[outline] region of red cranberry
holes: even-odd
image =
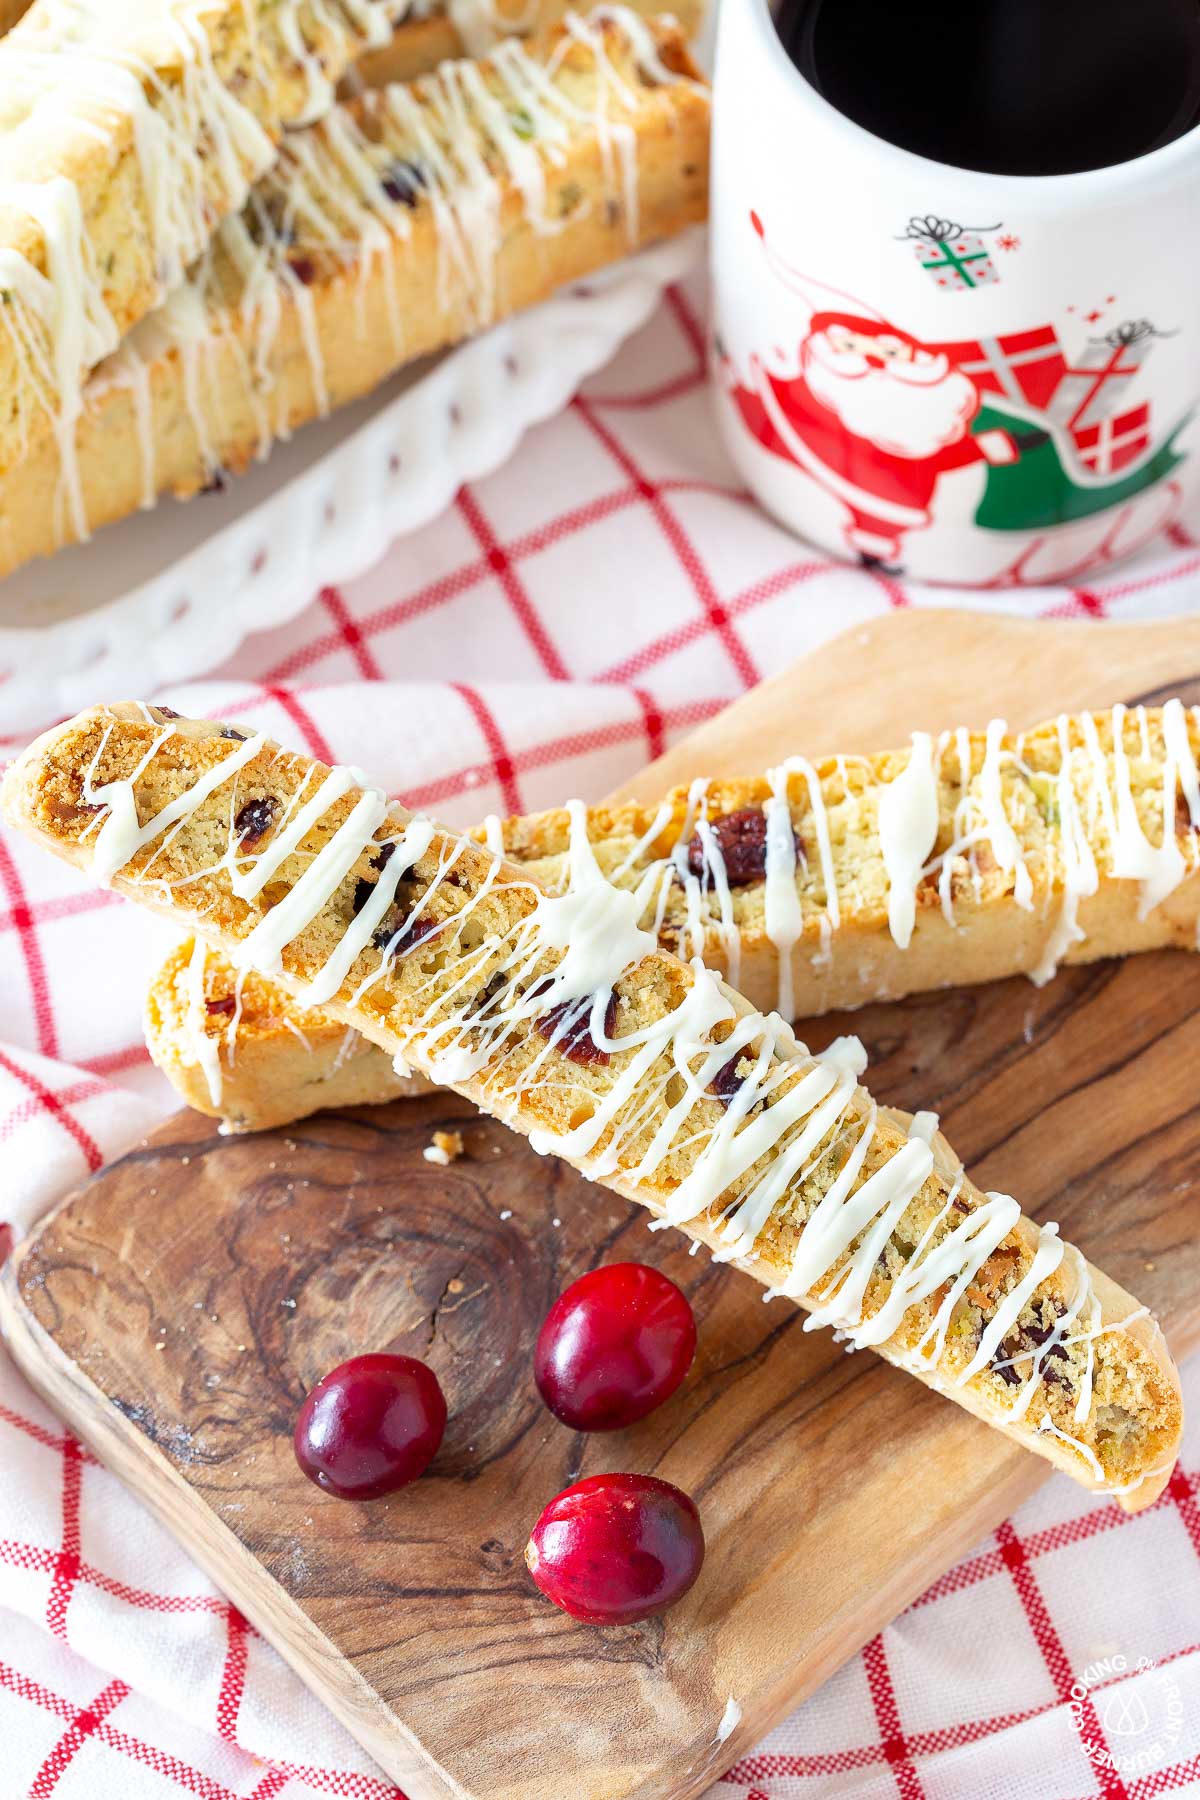
[[[369,1500],[409,1484],[425,1471],[440,1446],[447,1417],[446,1403],[436,1376],[426,1364],[404,1355],[368,1354],[348,1359],[324,1377],[307,1396],[300,1411],[294,1433],[295,1454],[302,1471],[323,1490],[343,1499]]]
[[[706,1549],[699,1514],[691,1498],[675,1486],[649,1475],[615,1472],[589,1477],[564,1490],[548,1505],[534,1527],[524,1556],[536,1586],[555,1604],[582,1622],[604,1625],[633,1623],[668,1609],[689,1590],[699,1575]]]
[[[535,1021],[537,1030],[549,1040],[558,1035],[555,1047],[561,1055],[581,1065],[606,1065],[610,1059],[610,1053],[597,1044],[591,1033],[592,1004],[589,999],[565,1001],[549,1010]],[[614,1035],[617,1011],[616,992],[610,994],[606,1007],[603,1026],[604,1036],[611,1040]]]
[[[273,796],[267,795],[251,799],[241,808],[234,821],[234,830],[242,842],[247,844],[256,841],[267,832],[279,807],[279,800]]]
[[[696,1347],[696,1325],[690,1304],[676,1284],[656,1269],[637,1263],[621,1263],[595,1269],[569,1286],[550,1309],[540,1331],[535,1352],[535,1380],[544,1402],[560,1421],[578,1431],[602,1431],[623,1428],[648,1415],[677,1389],[689,1369]]]
[[[761,808],[747,808],[710,821],[711,833],[724,865],[726,879],[730,888],[751,884],[765,876],[767,828],[765,814]],[[689,842],[687,855],[689,870],[698,877],[706,877],[712,886],[712,874],[708,869],[703,838],[698,831]]]
[[[707,1091],[727,1106],[731,1105],[744,1083],[744,1079],[738,1072],[738,1064],[746,1052],[739,1050],[722,1066],[709,1084]]]

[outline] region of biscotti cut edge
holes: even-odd
[[[814,1060],[778,1020],[764,1019],[710,973],[686,966],[647,943],[614,890],[591,879],[582,829],[572,889],[553,900],[521,870],[313,762],[231,729],[128,706],[96,709],[46,735],[11,769],[3,791],[7,817],[46,846],[270,974],[590,1175],[669,1220],[738,1266],[914,1372],[1080,1481],[1137,1511],[1161,1492],[1177,1452],[1182,1416],[1178,1377],[1157,1325],[1126,1295],[1002,1196],[979,1194],[920,1115],[907,1132],[856,1085],[854,1053],[836,1049]],[[244,795],[276,820],[252,854],[229,830]]]

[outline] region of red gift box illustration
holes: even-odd
[[[993,394],[1038,411],[1046,409],[1067,371],[1066,360],[1054,326],[1049,325],[995,337],[938,344],[937,348],[972,381],[982,395]]]
[[[1124,400],[1130,381],[1141,369],[1159,333],[1149,320],[1125,321],[1100,338],[1090,340],[1077,360],[1066,371],[1050,408],[1051,416],[1073,430],[1092,425],[1109,416]]]
[[[1149,448],[1151,438],[1150,407],[1148,401],[1143,403],[1114,418],[1101,420],[1094,424],[1072,429],[1072,435],[1081,463],[1095,474],[1106,475],[1118,472],[1133,462]]]

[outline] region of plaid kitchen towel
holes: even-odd
[[[701,295],[674,292],[655,320],[560,417],[532,434],[506,469],[462,493],[447,514],[349,587],[325,592],[293,625],[249,641],[231,671],[154,697],[187,712],[236,716],[322,757],[365,764],[384,785],[456,822],[601,794],[759,679],[839,630],[893,607],[955,602],[886,574],[836,566],[787,536],[748,503],[715,440],[702,369]],[[1168,1493],[1133,1519],[1058,1478],[927,1593],[717,1785],[713,1800],[979,1800],[1146,1800],[1160,1794],[1200,1796],[1200,1435],[1194,1426]],[[380,1800],[397,1792],[169,1537],[35,1398],[0,1351],[0,1800],[168,1800],[333,1796]],[[137,1139],[173,1102],[141,1048],[142,989],[172,934],[18,840],[0,837],[0,1238],[23,1231],[66,1187]],[[1140,618],[1194,610],[1200,602],[1200,547],[1178,523],[1155,549],[1086,587],[989,594],[987,603],[1015,615]],[[1200,1361],[1184,1371],[1192,1418],[1200,1417]]]

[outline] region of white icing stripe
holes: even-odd
[[[999,867],[1014,874],[1014,901],[1023,909],[1032,907],[1032,883],[1018,840],[1005,811],[1001,766],[1004,753],[1003,742],[1007,729],[1005,721],[998,719],[990,722],[986,732],[984,761],[980,776],[980,794],[984,810],[986,832]]]
[[[307,927],[327,903],[385,821],[390,807],[386,796],[378,790],[368,790],[360,796],[350,814],[284,898],[266,914],[239,945],[235,961],[238,967],[254,968],[266,974],[278,974],[282,968],[283,951],[295,936]]]
[[[878,836],[888,882],[888,919],[892,938],[902,950],[909,946],[915,921],[917,884],[936,843],[939,822],[938,779],[933,760],[933,741],[927,733],[912,733],[912,750],[904,769],[881,792],[878,809]]]
[[[248,900],[256,898],[325,813],[358,784],[356,770],[339,766],[330,770],[319,784],[314,796],[298,810],[290,821],[275,831],[264,849],[254,854],[245,868],[239,867],[236,848],[230,874],[231,889],[237,897]]]
[[[201,937],[194,940],[187,968],[187,1026],[192,1043],[193,1052],[205,1078],[213,1106],[220,1107],[223,1085],[220,1063],[220,1042],[209,1034],[206,1028],[205,975],[209,948]]]
[[[410,823],[394,847],[366,903],[352,921],[333,953],[300,995],[304,1004],[315,1006],[327,1002],[337,993],[357,958],[368,945],[391,905],[401,878],[428,849],[435,829],[427,820],[417,819]]]
[[[765,806],[766,830],[764,890],[764,924],[778,961],[777,1008],[783,1019],[791,1020],[794,1014],[792,953],[803,932],[803,912],[797,879],[797,849],[788,794],[789,766],[785,764],[768,772],[771,795]]]

